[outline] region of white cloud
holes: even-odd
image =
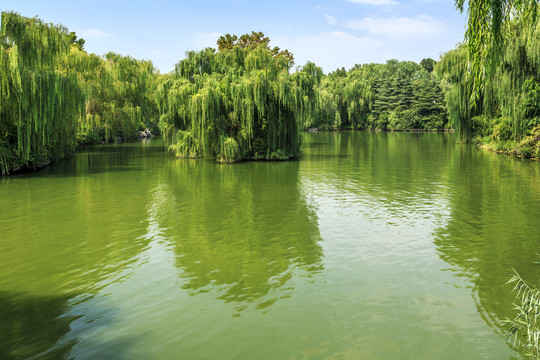
[[[312,61],[317,65],[322,67],[325,73],[332,71],[338,68],[344,67],[348,69],[357,64],[372,62],[384,62],[389,56],[382,42],[365,37],[358,37],[345,32],[335,31],[315,35],[276,37],[272,41],[282,48],[290,50],[294,55],[296,65],[303,65],[308,61]]]
[[[337,22],[336,18],[330,15],[326,14],[324,14],[324,16],[327,20],[328,23],[334,25],[332,24],[337,24]]]
[[[78,36],[87,39],[96,39],[111,38],[114,36],[101,30],[93,28],[85,30],[82,30],[78,32]]]
[[[366,4],[379,6],[386,5],[395,5],[399,4],[399,2],[391,0],[349,0],[349,2],[362,4]]]
[[[429,36],[439,34],[447,31],[445,24],[434,19],[428,16],[418,16],[413,18],[383,19],[364,18],[364,19],[348,21],[347,26],[352,29],[359,30],[366,30],[373,34],[386,36],[394,38],[408,38],[412,36]]]

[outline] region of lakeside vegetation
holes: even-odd
[[[300,152],[301,128],[315,116],[317,107],[316,91],[323,71],[312,63],[308,63],[290,75],[289,70],[294,60],[288,51],[281,52],[278,48],[269,48],[270,40],[261,33],[253,33],[239,38],[228,35],[219,39],[219,50],[208,48],[199,52],[188,52],[185,59],[177,64],[174,71],[158,88],[157,96],[162,114],[160,120],[161,130],[172,151],[179,157],[215,157],[217,161],[229,163],[247,159],[283,160],[298,156]]]
[[[323,77],[319,90],[320,107],[312,125],[323,130],[356,129],[393,130],[444,130],[448,125],[443,91],[432,72],[435,61],[431,59],[424,59],[420,64],[410,61],[400,61],[393,59],[383,64],[371,64],[357,65],[349,71],[342,69],[334,71]]]
[[[440,72],[446,77],[449,88],[447,96],[452,121],[461,139],[466,139],[474,136],[484,147],[513,155],[528,157],[540,157],[540,24],[537,20],[540,4],[538,0],[501,1],[497,0],[456,0],[455,4],[461,12],[465,11],[465,3],[467,3],[468,23],[466,34],[467,48],[461,46],[442,57]],[[514,290],[517,294],[515,307],[518,312],[515,318],[506,322],[509,327],[508,336],[514,338],[514,344],[521,348],[528,357],[540,359],[540,325],[538,321],[540,302],[540,291],[521,277],[518,272],[508,281],[515,284]]]
[[[462,141],[474,140],[493,150],[526,157],[540,157],[540,23],[528,24],[516,19],[509,22],[506,28],[507,34],[504,38],[499,55],[501,61],[491,69],[485,68],[486,75],[481,86],[474,90],[473,74],[467,70],[471,62],[469,51],[465,45],[461,45],[457,48],[446,53],[436,67],[436,71],[446,89],[446,100],[451,124]]]
[[[101,57],[83,51],[84,41],[60,25],[48,24],[37,18],[27,18],[13,12],[3,12],[1,16],[0,43],[0,173],[4,175],[17,170],[26,168],[37,169],[57,159],[71,155],[78,145],[104,143],[117,137],[134,138],[146,127],[156,129],[158,116],[157,107],[152,96],[157,72],[149,61],[141,61],[111,53]]]
[[[85,98],[75,72],[65,70],[57,66],[70,49],[71,43],[67,29],[59,25],[46,24],[38,19],[30,19],[22,17],[17,14],[5,12],[1,16],[0,54],[0,171],[4,174],[22,167],[39,167],[48,163],[51,159],[60,158],[71,154],[74,150],[74,137],[77,131],[77,118],[83,113]]]
[[[436,130],[455,129],[459,140],[478,142],[491,149],[525,157],[540,157],[540,26],[527,15],[493,21],[493,35],[477,39],[470,23],[466,35],[467,43],[445,53],[439,61],[425,59],[419,64],[409,61],[390,60],[383,64],[365,64],[324,74],[316,64],[308,63],[293,70],[294,57],[291,52],[270,46],[270,39],[259,32],[237,36],[228,34],[217,39],[217,47],[188,52],[171,73],[159,74],[150,61],[140,60],[110,52],[103,57],[85,52],[84,41],[61,25],[48,24],[37,18],[26,18],[14,12],[3,12],[0,41],[0,67],[2,83],[0,90],[0,170],[2,174],[26,168],[37,168],[73,153],[76,147],[138,137],[139,132],[147,128],[154,133],[162,133],[171,151],[180,157],[211,157],[227,163],[250,159],[281,160],[299,156],[302,139],[301,131],[311,128],[323,130],[359,129],[380,130]],[[528,3],[523,5],[530,15],[535,7]],[[482,76],[478,77],[478,63],[483,65]],[[464,2],[457,1],[456,6],[464,11]],[[471,7],[470,16],[481,16]]]
[[[506,15],[496,7],[502,3],[486,1],[492,14],[491,22],[470,22],[466,42],[442,55],[440,60],[425,59],[418,63],[392,59],[383,64],[365,64],[324,74],[321,68],[310,62],[293,70],[294,58],[291,52],[270,46],[270,38],[255,32],[241,36],[227,35],[217,39],[217,48],[188,52],[171,73],[161,75],[150,62],[110,52],[101,57],[84,51],[84,41],[61,25],[48,24],[37,18],[26,18],[12,12],[2,13],[0,33],[0,174],[5,175],[25,168],[36,169],[73,154],[77,147],[135,138],[146,128],[163,135],[169,151],[182,158],[208,157],[224,164],[247,160],[288,160],[301,154],[302,131],[312,128],[323,130],[454,130],[459,141],[475,142],[489,149],[527,158],[540,158],[540,24],[534,20],[538,8],[535,1],[523,2],[524,6]],[[519,307],[520,314],[511,324],[511,331],[517,337],[526,332],[525,345],[533,357],[540,357],[537,320],[540,292],[515,274],[516,289],[525,294]],[[483,15],[475,3],[469,18]],[[464,9],[464,1],[457,1],[458,8]],[[480,27],[484,33],[479,35],[473,27]]]

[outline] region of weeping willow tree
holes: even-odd
[[[1,12],[0,42],[0,170],[2,174],[7,174],[11,171],[25,167],[39,167],[55,159],[71,154],[74,149],[74,137],[77,127],[77,119],[84,109],[85,101],[75,73],[56,68],[56,66],[70,49],[71,41],[67,29],[59,25],[47,24],[36,18],[27,18],[12,12]]]
[[[435,73],[439,76],[442,81],[449,113],[450,122],[456,133],[460,139],[467,139],[471,133],[471,125],[470,121],[473,108],[470,97],[471,87],[470,75],[468,69],[468,54],[465,46],[459,46],[457,49],[451,50],[444,55],[435,67]]]
[[[63,67],[77,72],[79,82],[84,91],[86,99],[85,113],[78,120],[77,143],[88,144],[112,141],[115,137],[128,138],[136,138],[140,131],[148,127],[155,133],[157,129],[158,112],[153,95],[158,75],[150,61],[138,60],[128,56],[122,56],[111,52],[102,57],[82,51],[79,47],[73,46],[68,56],[64,58]]]
[[[474,97],[469,96],[474,92],[474,73],[471,69],[470,51],[464,45],[445,54],[437,66],[435,70],[447,88],[446,97],[452,123],[461,139],[466,139],[475,136],[483,143],[492,143],[495,149],[526,156],[539,156],[540,118],[540,24],[536,23],[533,28],[518,18],[505,24],[505,37],[499,55],[498,66],[486,74],[482,81],[482,88]]]
[[[162,132],[172,151],[179,157],[214,157],[220,162],[235,162],[246,159],[285,160],[299,155],[302,138],[300,130],[312,121],[317,109],[317,97],[316,88],[322,76],[322,70],[310,62],[290,75],[291,57],[286,53],[274,51],[266,42],[227,45],[220,44],[220,50],[208,48],[199,52],[188,52],[185,59],[178,63],[171,78],[163,78],[156,91],[156,100],[161,111],[160,124]],[[231,36],[231,42],[237,41]]]
[[[355,128],[359,127],[362,117],[370,110],[372,103],[371,83],[367,77],[365,68],[359,67],[351,70],[352,71],[337,70],[324,77],[321,82],[319,88],[319,110],[315,126],[323,128],[339,129],[343,127],[348,128]]]
[[[521,22],[522,27],[532,29],[536,26],[539,0],[455,0],[456,7],[462,12],[467,11],[468,21],[465,37],[470,61],[469,73],[470,91],[469,96],[474,97],[479,97],[485,84],[485,78],[494,72],[499,64],[500,56],[504,49],[504,43],[507,38],[509,23],[517,19]]]
[[[501,117],[501,125],[493,130],[504,131],[503,126],[511,128],[511,134],[499,134],[502,141],[512,138],[518,140],[529,133],[535,126],[540,125],[540,23],[536,24],[532,32],[525,28],[522,22],[516,21],[509,24],[508,30],[509,36],[505,43],[505,49],[501,56],[501,64],[493,75],[487,79],[484,96],[484,105],[486,114],[491,117]]]

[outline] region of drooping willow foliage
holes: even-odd
[[[455,0],[456,7],[462,12],[467,11],[468,15],[468,23],[465,36],[470,62],[469,74],[470,92],[470,97],[480,97],[485,83],[485,78],[493,73],[499,65],[500,57],[503,51],[509,24],[517,18],[521,22],[522,30],[535,28],[537,20],[539,0]],[[467,8],[464,7],[467,2]]]
[[[527,27],[530,26],[516,19],[507,24],[504,43],[501,49],[499,64],[492,72],[487,72],[483,82],[483,87],[476,97],[470,97],[474,84],[468,49],[463,45],[446,53],[436,67],[436,72],[442,80],[447,91],[446,96],[451,121],[461,137],[465,139],[475,135],[481,137],[485,141],[491,141],[514,148],[500,149],[526,156],[536,156],[540,155],[537,137],[540,135],[540,77],[540,24],[536,24],[532,30]]]
[[[161,113],[160,124],[162,131],[172,150],[180,157],[214,157],[220,162],[234,162],[246,159],[287,159],[299,155],[302,138],[300,130],[313,119],[317,109],[317,99],[316,88],[322,76],[322,71],[312,63],[308,63],[293,74],[289,73],[290,58],[271,50],[266,42],[255,46],[240,46],[224,47],[218,51],[208,48],[199,52],[188,52],[185,59],[176,64],[173,76],[163,79],[156,92],[156,97]]]
[[[375,64],[357,65],[349,71],[343,69],[335,71],[324,77],[319,88],[320,110],[315,122],[315,127],[336,129],[347,128],[353,128],[392,130],[409,130],[413,129],[440,130],[446,127],[447,120],[443,94],[435,78],[431,76],[424,66],[408,61],[389,60],[386,64]],[[427,67],[431,70],[432,62],[426,60]]]
[[[463,45],[446,53],[437,64],[435,70],[437,74],[442,80],[443,86],[446,90],[446,101],[448,109],[450,122],[461,140],[470,136],[472,127],[470,119],[473,108],[471,104],[470,94],[471,88],[470,75],[468,69],[468,55],[467,50]]]
[[[147,127],[157,133],[159,115],[154,96],[156,82],[159,75],[150,61],[142,61],[108,52],[103,58],[93,54],[87,54],[83,49],[84,41],[60,25],[47,24],[36,18],[26,18],[12,12],[4,12],[1,19],[0,44],[0,173],[6,174],[13,170],[27,167],[34,168],[42,166],[50,161],[71,154],[77,144],[90,144],[110,141],[116,137],[129,138],[137,137],[140,131]]]
[[[157,132],[158,113],[153,94],[157,76],[157,72],[150,61],[137,60],[127,56],[123,56],[110,52],[102,58],[85,52],[74,46],[64,60],[63,66],[77,72],[79,81],[87,98],[84,116],[79,119],[77,137],[78,143],[87,144],[111,141],[114,137],[129,138],[137,137],[140,131],[147,127],[151,128],[152,132]]]
[[[372,105],[372,100],[371,83],[366,76],[365,68],[359,67],[348,72],[343,69],[335,71],[322,79],[319,89],[319,97],[320,109],[314,126],[321,127],[328,127],[333,129],[350,128],[355,128],[359,127],[362,118],[370,109]]]
[[[47,162],[70,154],[74,149],[74,137],[77,127],[77,119],[84,109],[85,101],[83,93],[78,83],[76,73],[55,68],[57,64],[70,48],[69,34],[65,28],[45,23],[36,18],[26,18],[12,12],[3,12],[1,16],[0,45],[0,171],[4,175],[15,169],[26,167],[38,167]]]

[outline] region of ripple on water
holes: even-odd
[[[464,152],[442,134],[385,134],[346,132],[339,134],[306,134],[303,156],[296,162],[247,163],[225,166],[209,161],[178,160],[156,151],[143,151],[136,145],[108,147],[104,151],[81,153],[72,162],[55,164],[48,174],[15,178],[1,184],[0,300],[5,309],[23,309],[0,313],[9,330],[25,323],[20,332],[0,336],[0,342],[9,344],[9,350],[33,349],[29,356],[60,350],[72,358],[290,358],[484,358],[508,358],[514,354],[505,343],[498,320],[509,317],[513,296],[505,285],[512,267],[533,280],[540,275],[535,265],[539,228],[540,171],[530,164],[481,155],[472,148]]]

